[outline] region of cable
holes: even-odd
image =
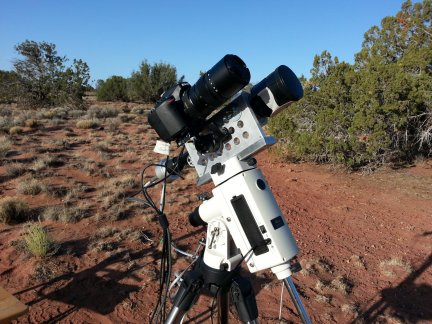
[[[167,155],[164,164],[149,164],[144,167],[140,174],[140,190],[134,193],[125,199],[141,203],[148,207],[152,208],[156,213],[163,230],[163,234],[162,238],[163,242],[160,269],[159,290],[156,304],[150,320],[150,323],[158,322],[159,320],[164,323],[166,315],[166,302],[168,298],[170,289],[170,281],[172,273],[172,253],[171,249],[172,243],[171,234],[169,230],[169,224],[165,214],[164,213],[166,198],[167,181],[170,176],[175,174],[182,178],[179,168],[180,158],[183,154],[185,148],[183,145],[177,159],[171,167],[168,167],[169,155]],[[165,171],[163,179],[151,180],[146,183],[144,182],[146,170],[151,167],[163,167]],[[163,184],[160,200],[160,204],[159,209],[156,205],[147,189],[150,189],[161,183]],[[141,193],[142,193],[145,199],[133,198],[136,196]]]
[[[284,286],[285,284],[283,280],[282,283],[280,299],[279,316],[279,324],[282,320],[282,315],[283,299]]]

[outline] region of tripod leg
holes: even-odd
[[[201,289],[203,285],[203,281],[201,277],[198,273],[192,271],[187,273],[186,273],[184,278],[177,293],[175,298],[173,307],[170,312],[166,321],[165,324],[176,324],[180,323],[183,317],[189,310],[198,298]]]
[[[255,296],[250,280],[242,277],[237,277],[233,279],[231,286],[231,292],[232,300],[234,303],[240,320],[246,323],[254,323],[258,316],[258,311]]]
[[[228,319],[229,301],[228,296],[226,292],[222,292],[218,295],[217,299],[218,307],[218,323],[223,324],[224,324],[228,323]]]
[[[311,324],[311,322],[307,313],[300,298],[300,297],[292,280],[291,277],[288,277],[284,279],[284,283],[285,283],[289,292],[293,302],[304,324]]]

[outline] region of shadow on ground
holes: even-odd
[[[417,323],[421,321],[425,321],[432,320],[432,309],[431,305],[432,297],[432,286],[427,284],[415,284],[415,280],[418,278],[432,266],[432,253],[418,269],[414,271],[403,281],[397,287],[383,289],[380,293],[381,297],[379,301],[374,304],[362,313],[361,318],[368,323],[376,323],[379,316],[388,311],[394,316],[408,323]],[[356,323],[356,319],[353,323]]]

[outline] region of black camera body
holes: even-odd
[[[184,111],[183,103],[181,100],[182,93],[191,87],[188,83],[180,83],[165,91],[161,98],[157,103],[154,109],[149,113],[148,118],[149,123],[163,141],[168,142],[178,139],[186,139],[190,137],[190,130],[188,124],[188,117]]]
[[[206,119],[208,115],[242,89],[249,83],[250,77],[250,73],[246,65],[238,56],[229,54],[223,57],[220,61],[207,72],[203,74],[195,84],[191,86],[187,83],[180,83],[165,92],[149,115],[148,120],[150,124],[155,130],[162,140],[168,142],[176,140],[179,145],[185,142],[190,138],[196,136],[206,125]]]
[[[250,83],[250,73],[244,62],[237,55],[227,54],[208,71],[202,75],[196,83],[192,86],[186,82],[179,83],[163,93],[160,99],[148,116],[149,123],[163,141],[167,142],[176,141],[179,146],[193,138],[198,151],[202,153],[209,153],[217,151],[223,144],[231,138],[229,131],[212,122],[212,118],[206,119],[210,114]],[[249,105],[253,110],[257,118],[265,119],[276,114],[289,104],[303,97],[303,89],[297,77],[287,66],[282,65],[252,88],[248,98]]]

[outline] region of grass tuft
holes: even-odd
[[[82,119],[84,120],[80,120],[76,123],[76,127],[80,129],[86,129],[95,128],[100,126],[100,121],[96,119]]]
[[[394,257],[380,262],[379,266],[382,274],[388,277],[396,277],[396,273],[392,270],[396,267],[403,269],[406,273],[411,273],[413,270],[412,266],[409,262],[405,260],[400,257]]]
[[[4,223],[9,224],[19,223],[28,220],[28,215],[29,209],[27,203],[22,200],[18,198],[12,197],[6,197],[0,199],[0,223]]]
[[[27,179],[22,182],[19,183],[17,190],[21,193],[25,195],[31,195],[33,196],[38,194],[46,190],[46,186],[40,181],[36,179],[32,178],[33,179]]]
[[[349,262],[353,264],[355,267],[367,270],[367,266],[365,261],[363,257],[361,256],[356,255],[352,255],[349,259]]]
[[[24,125],[27,127],[31,128],[35,128],[39,126],[39,122],[37,120],[33,119],[27,119],[26,121],[25,119]]]
[[[317,294],[315,298],[316,301],[320,303],[330,303],[332,299],[332,296],[328,295],[325,295]]]
[[[348,294],[351,293],[354,286],[354,283],[350,279],[345,276],[339,276],[332,280],[331,284],[332,288],[340,291],[344,294]]]
[[[27,249],[33,256],[41,258],[54,255],[59,249],[59,245],[52,241],[47,232],[41,225],[37,224],[31,224],[26,228],[26,232],[24,236],[25,245]]]
[[[12,144],[10,140],[5,137],[0,137],[0,158],[6,157],[6,156],[10,149]]]
[[[18,163],[10,163],[6,165],[6,175],[9,177],[13,177],[11,178],[17,177],[22,175],[27,171],[27,167],[25,165]]]
[[[42,220],[59,221],[63,223],[75,223],[88,216],[89,214],[89,206],[82,205],[75,207],[69,207],[65,205],[58,205],[56,206],[50,206],[46,208],[43,212],[41,216]]]
[[[23,128],[19,126],[14,126],[9,129],[9,134],[12,135],[22,134],[23,132]]]

